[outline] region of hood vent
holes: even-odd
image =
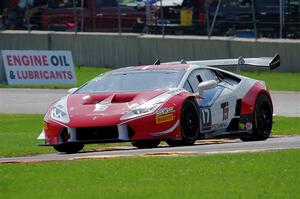
[[[112,103],[125,103],[130,102],[135,98],[137,94],[136,93],[132,94],[132,93],[130,94],[121,94],[103,95],[92,95],[86,96],[82,98],[83,100],[83,105],[87,105],[96,104],[100,103],[104,101]]]
[[[131,102],[136,96],[136,94],[118,94],[114,95],[114,96],[111,102],[112,103],[124,103]]]

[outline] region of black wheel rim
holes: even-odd
[[[261,102],[258,108],[257,119],[257,127],[259,131],[264,134],[269,134],[272,128],[272,115],[271,110],[268,103],[264,101],[262,102]]]
[[[187,102],[183,108],[181,118],[181,124],[183,132],[183,136],[188,140],[192,140],[196,139],[198,132],[199,126],[198,115],[197,110],[196,110],[194,105],[190,102],[188,104]]]

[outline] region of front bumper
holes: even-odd
[[[141,118],[137,118],[114,125],[110,126],[104,125],[106,126],[88,126],[84,127],[80,126],[76,127],[69,127],[52,120],[45,122],[44,128],[41,134],[38,138],[44,140],[44,145],[56,145],[65,143],[69,142],[92,143],[122,142],[154,139],[158,140],[175,139],[180,139],[180,129],[179,120],[175,113],[171,118],[162,123],[157,121],[157,117],[154,113],[153,115],[145,116]]]

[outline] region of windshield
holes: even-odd
[[[185,72],[184,70],[148,70],[146,71],[140,71],[112,73],[105,74],[97,77],[89,82],[85,85],[80,88],[76,93],[93,93],[114,92],[131,92],[142,91],[163,89],[176,88],[180,82],[182,77]]]

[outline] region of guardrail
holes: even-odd
[[[72,52],[75,65],[96,66],[122,67],[132,65],[149,64],[153,64],[156,59],[160,58],[162,62],[174,61],[183,59],[188,60],[220,59],[229,58],[236,58],[240,56],[247,57],[251,57],[272,56],[278,52],[282,59],[281,66],[278,71],[300,72],[300,59],[299,55],[300,49],[300,40],[276,39],[246,39],[226,37],[215,37],[185,36],[171,36],[149,35],[143,35],[130,33],[126,34],[110,33],[77,33],[67,32],[17,31],[2,31],[0,34],[0,50],[6,50],[10,49],[17,50],[71,50]]]

